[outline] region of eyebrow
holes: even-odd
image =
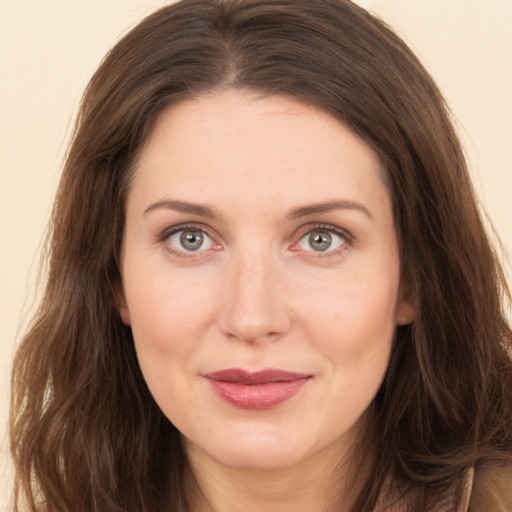
[[[288,215],[288,218],[293,219],[301,218],[306,216],[331,212],[337,210],[353,210],[358,211],[373,219],[373,217],[369,209],[359,202],[347,200],[336,200],[323,203],[317,203],[300,207],[292,210]]]
[[[318,203],[307,205],[293,209],[287,216],[289,219],[296,219],[311,215],[326,213],[337,210],[353,210],[358,211],[373,219],[373,217],[369,210],[362,204],[358,202],[347,200],[336,200],[323,203]],[[164,199],[150,204],[144,211],[144,215],[157,209],[168,209],[183,213],[194,214],[205,218],[214,219],[220,219],[221,215],[211,208],[203,205],[179,200]]]
[[[183,213],[193,214],[210,219],[219,219],[221,215],[212,209],[206,206],[189,202],[176,200],[164,199],[151,204],[145,209],[144,214],[145,215],[150,212],[159,209],[168,209]]]

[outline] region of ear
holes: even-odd
[[[116,306],[116,308],[122,320],[125,325],[130,326],[131,324],[130,316],[122,283],[121,279],[118,279],[115,284],[114,287]]]
[[[396,325],[407,325],[412,323],[416,315],[415,296],[412,286],[409,281],[404,279],[400,284],[396,312]]]

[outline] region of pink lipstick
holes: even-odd
[[[239,369],[226,369],[205,375],[215,392],[221,399],[238,408],[257,410],[269,409],[283,402],[298,393],[311,377],[311,375],[302,374],[273,369],[254,372],[249,372]]]

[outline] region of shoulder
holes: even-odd
[[[493,466],[484,466],[475,470],[473,485],[471,494],[470,507],[470,512],[512,512],[512,464],[507,465]]]

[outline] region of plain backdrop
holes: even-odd
[[[144,16],[168,2],[161,0],[0,0],[0,379],[0,510],[6,510],[11,486],[6,431],[9,377],[15,345],[34,308],[40,249],[73,119],[84,87],[103,56],[119,37]],[[360,4],[381,16],[405,38],[440,85],[456,117],[469,159],[477,191],[505,246],[505,257],[510,262],[512,243],[512,0],[358,0]]]

